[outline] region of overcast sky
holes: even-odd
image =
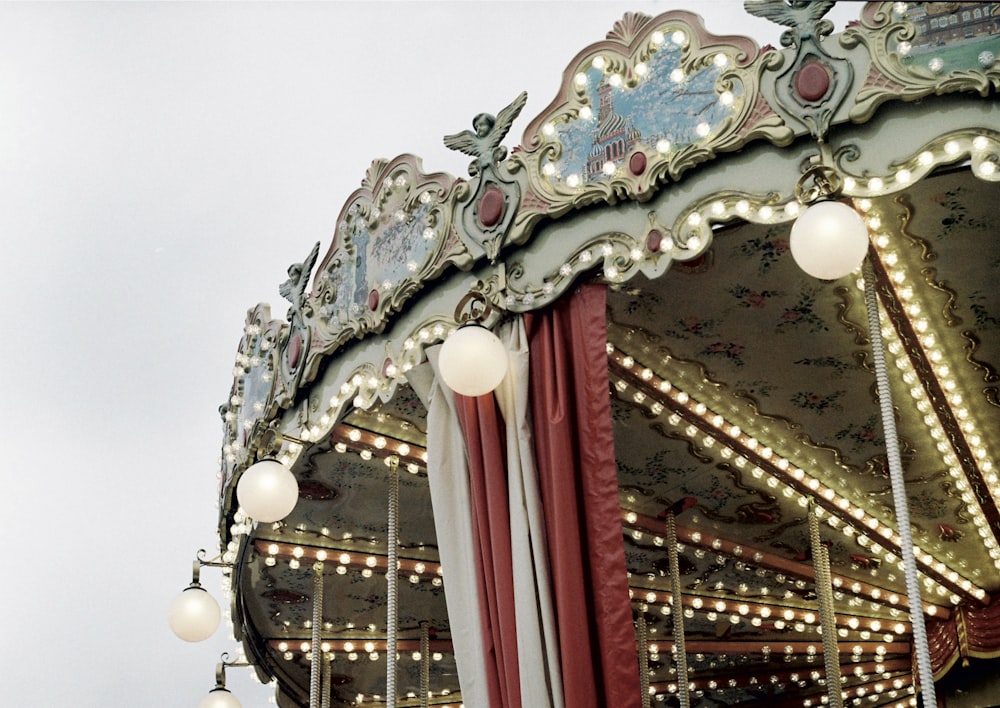
[[[529,102],[506,142],[519,143],[524,128],[554,97],[565,66],[585,45],[600,40],[627,9],[659,14],[679,6],[697,10],[716,34],[740,33],[777,46],[781,28],[744,14],[739,0],[672,2],[469,2],[225,3],[0,4],[0,293],[6,314],[0,345],[0,397],[2,567],[0,574],[2,704],[20,708],[140,706],[144,708],[194,707],[212,686],[219,654],[237,650],[225,626],[206,644],[189,645],[173,637],[165,621],[168,604],[190,581],[190,565],[198,548],[217,549],[216,470],[222,431],[217,407],[228,398],[233,363],[247,308],[268,301],[279,318],[287,307],[277,291],[289,264],[303,260],[316,240],[325,254],[342,203],[360,184],[371,159],[411,152],[422,157],[425,170],[465,177],[468,158],[443,148],[441,137],[470,127],[473,114],[496,111],[527,89]],[[246,708],[267,705],[272,691],[251,682],[246,669],[230,669],[227,682]],[[219,570],[206,568],[202,583],[221,600]],[[836,9],[838,28],[861,7]]]

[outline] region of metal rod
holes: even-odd
[[[866,259],[863,266],[864,291],[883,431],[885,441],[892,493],[900,539],[900,546],[906,588],[910,603],[910,614],[920,689],[925,708],[936,708],[937,704],[923,611],[919,579],[917,573],[904,479],[882,338],[874,271],[870,261]]]
[[[321,708],[331,708],[331,684],[332,662],[332,655],[327,652],[323,652],[322,671],[321,702]]]
[[[843,708],[843,701],[841,689],[841,670],[836,632],[834,600],[828,549],[822,543],[819,520],[814,502],[809,504],[809,531],[822,635],[823,655],[826,674],[826,686],[829,704],[833,708]]]
[[[313,594],[311,640],[310,689],[310,708],[320,708],[320,689],[322,669],[322,657],[321,638],[322,614],[324,590],[323,562],[317,561],[313,566],[314,573],[313,580]]]
[[[678,687],[678,695],[680,708],[690,708],[690,702],[683,619],[682,592],[679,565],[679,555],[677,546],[676,523],[673,511],[668,511],[666,518],[668,554],[671,574],[671,586],[673,598],[673,608],[672,615],[675,646]]]
[[[398,610],[398,562],[397,557],[398,535],[398,506],[399,498],[398,458],[394,455],[386,458],[386,463],[389,468],[388,483],[387,547],[387,567],[386,571],[387,591],[387,636],[386,659],[386,708],[396,708],[396,669]]]
[[[420,708],[428,708],[429,704],[430,678],[430,651],[429,622],[425,621],[420,621]]]
[[[638,643],[640,678],[640,688],[641,692],[642,708],[650,708],[651,703],[649,673],[648,640],[648,634],[644,607],[640,607],[638,612],[636,622]]]

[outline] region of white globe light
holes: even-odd
[[[241,708],[241,703],[231,692],[224,688],[215,688],[199,703],[199,708]]]
[[[172,602],[168,614],[168,621],[172,630],[180,639],[190,642],[198,642],[207,639],[213,635],[220,624],[221,612],[217,601],[205,590],[197,585],[191,585],[186,589]]]
[[[446,385],[457,393],[468,396],[479,396],[494,390],[501,382],[506,374],[508,363],[508,354],[506,348],[496,335],[480,325],[466,325],[453,332],[445,341],[441,348],[439,356],[439,368],[440,374]]]
[[[800,214],[791,228],[790,247],[793,258],[800,268],[808,274],[819,279],[832,280],[848,275],[860,267],[867,252],[869,241],[867,226],[861,216],[853,209],[845,204],[835,201],[822,201],[811,205]]]
[[[237,485],[237,498],[247,515],[258,521],[268,523],[283,519],[291,513],[298,499],[298,486],[295,477],[287,467],[274,460],[262,460],[253,465],[242,474]]]

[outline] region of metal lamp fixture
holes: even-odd
[[[201,566],[228,567],[228,564],[214,560],[202,560],[205,550],[201,549],[193,565],[192,582],[171,604],[168,614],[168,622],[174,634],[184,641],[193,642],[204,641],[213,635],[219,626],[221,618],[220,606],[213,596],[204,589],[199,582]]]
[[[481,293],[472,291],[460,301],[456,311],[456,321],[462,325],[446,339],[439,354],[439,373],[445,384],[455,392],[467,396],[480,396],[495,390],[506,376],[508,365],[508,354],[506,348],[497,336],[483,325],[482,321],[492,312],[492,306]],[[471,305],[469,312],[462,312],[467,305]]]
[[[825,280],[834,280],[854,272],[860,268],[867,252],[869,240],[867,227],[863,219],[853,208],[838,200],[844,182],[833,168],[818,163],[805,172],[796,185],[796,196],[806,207],[792,225],[789,245],[794,260],[803,271],[814,277]]]
[[[298,484],[292,472],[284,465],[273,459],[263,459],[254,464],[241,474],[237,487],[236,494],[240,505],[249,516],[258,521],[268,523],[278,521],[289,515],[294,508],[298,498]]]
[[[304,441],[269,428],[261,436],[256,455],[257,462],[248,468],[240,475],[237,485],[236,494],[239,504],[249,517],[259,522],[269,523],[282,520],[292,512],[298,500],[298,483],[292,471],[285,465],[275,459],[284,441],[303,445]]]
[[[199,708],[241,708],[241,702],[226,688],[225,681],[225,668],[228,666],[250,666],[245,662],[230,662],[226,661],[228,654],[222,654],[222,661],[217,665],[216,674],[216,685],[199,704]]]

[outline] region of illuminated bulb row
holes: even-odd
[[[862,211],[867,211],[866,206],[870,208],[871,202],[867,197],[896,192],[908,186],[935,167],[943,160],[950,162],[965,153],[981,154],[990,150],[995,152],[998,147],[996,141],[981,135],[971,139],[967,135],[953,137],[943,142],[939,150],[923,150],[911,161],[912,165],[901,167],[886,177],[857,178],[850,176],[844,177],[844,193],[858,198],[856,202]],[[699,224],[708,219],[719,222],[736,218],[757,223],[778,223],[792,220],[798,216],[802,207],[795,198],[780,204],[756,206],[747,198],[732,196],[715,200],[682,218],[690,226]],[[979,176],[1000,179],[997,161],[985,159],[980,162],[978,170]]]
[[[735,625],[746,619],[753,627],[760,627],[764,621],[772,623],[777,630],[792,629],[798,632],[813,631],[819,633],[818,616],[816,611],[775,605],[737,601],[727,601],[717,598],[684,595],[682,599],[686,617],[693,617],[695,611],[706,614],[710,621],[718,620],[720,614],[730,613],[729,621]],[[892,623],[870,618],[862,620],[857,617],[837,614],[835,620],[839,627],[837,635],[845,639],[851,630],[862,630],[862,639],[867,641],[872,633],[890,629],[894,634],[886,632],[882,637],[885,642],[893,642],[896,635],[908,635],[911,631],[909,623],[900,622]],[[659,605],[661,614],[670,615],[674,601],[670,594],[653,591],[630,588],[630,599],[640,599],[647,605]],[[657,653],[652,648],[650,653]]]
[[[356,661],[361,656],[366,656],[373,661],[378,660],[386,648],[385,640],[374,641],[350,640],[322,641],[320,645],[320,650],[332,660],[336,660],[339,653],[350,661]],[[282,640],[271,642],[272,647],[284,655],[290,661],[289,653],[293,659],[296,655],[306,655],[311,653],[312,646],[310,641],[292,642]],[[436,650],[430,656],[432,661],[439,662],[444,659],[445,653]],[[418,662],[422,659],[420,651],[414,651],[409,654],[413,661]],[[398,662],[404,654],[397,654]]]
[[[805,688],[810,681],[821,684],[825,683],[824,673],[816,669],[790,669],[770,672],[765,676],[752,675],[725,679],[713,678],[705,680],[689,680],[689,690],[723,691],[748,686],[755,686],[763,684],[782,685],[789,683]],[[909,670],[906,661],[893,661],[891,672],[886,664],[872,664],[842,667],[852,672],[845,678],[860,677],[870,685],[864,688],[864,693],[854,695],[879,694],[886,692],[897,692],[909,686],[909,681],[898,674],[900,671]],[[651,685],[650,694],[656,694],[661,692],[675,693],[677,689],[677,682],[658,682]],[[878,676],[872,680],[866,669],[875,671]],[[812,705],[812,699],[806,699],[803,705]]]
[[[334,446],[334,450],[339,453],[355,452],[366,461],[376,458],[385,459],[388,466],[390,458],[394,456],[401,459],[419,460],[425,467],[428,459],[427,451],[420,447],[341,424],[334,430],[334,437],[337,441]],[[405,469],[412,474],[418,474],[422,467],[415,462],[407,462]]]
[[[701,532],[678,527],[677,531],[679,539],[696,547],[694,553],[696,557],[703,557],[706,548],[739,559],[748,558],[754,565],[776,571],[775,580],[785,582],[785,574],[770,561],[770,554]],[[890,592],[885,594],[880,588],[842,576],[834,574],[831,581],[839,594],[846,592],[856,596],[848,602],[853,606],[862,605],[862,598],[869,598],[873,601],[873,609],[885,607],[894,618],[904,613],[894,605],[906,606],[906,598]],[[623,516],[624,525],[635,527],[629,532],[634,540],[642,540],[644,534],[649,534],[655,546],[662,546],[665,539],[649,530],[660,524],[657,520],[640,517],[635,511],[624,511]],[[949,611],[929,603],[924,603],[924,612],[935,617],[940,611],[946,619]],[[800,589],[805,587],[805,580],[800,579],[794,582]],[[761,590],[761,594],[768,595],[770,591],[765,585]],[[887,556],[887,562],[892,562],[895,556]],[[816,508],[817,514],[823,510],[820,506]],[[626,501],[635,503],[634,496]],[[905,632],[911,631],[907,622]],[[829,516],[828,521],[838,518]],[[853,531],[854,527],[844,526]],[[743,591],[749,590],[744,584]],[[933,582],[925,577],[925,582]],[[804,576],[811,581],[813,577]]]
[[[384,556],[354,554],[319,548],[296,546],[259,540],[255,544],[256,551],[264,556],[264,564],[272,568],[280,560],[286,560],[293,569],[301,567],[302,563],[325,562],[335,562],[334,571],[341,576],[350,570],[359,571],[364,578],[372,577],[376,571],[385,572],[388,567],[388,559]],[[429,579],[435,587],[441,586],[443,573],[441,566],[436,564],[429,564],[424,561],[409,559],[397,559],[398,573],[407,575],[409,582],[413,584]]]
[[[879,234],[874,241],[900,304],[913,322],[921,349],[950,405],[961,432],[981,471],[995,502],[1000,503],[1000,481],[993,460],[988,453],[974,420],[969,415],[963,396],[932,331],[911,286],[907,285],[907,274],[897,266],[898,257],[889,247],[889,238],[884,234]],[[996,567],[1000,569],[1000,546],[993,534],[958,459],[950,437],[943,428],[923,387],[893,328],[887,322],[883,327],[883,334],[889,353],[894,356],[896,365],[900,370],[918,410],[923,414],[923,420],[969,512],[980,536]],[[981,600],[986,595],[982,593],[974,595]]]
[[[734,195],[723,198],[715,199],[702,205],[681,218],[687,225],[692,227],[709,222],[725,222],[736,218],[756,223],[780,223],[794,219],[800,214],[802,208],[799,202],[795,199],[779,204],[767,204],[758,206],[752,203],[750,199]]]
[[[385,698],[377,694],[371,696],[367,696],[358,693],[353,702],[354,705],[377,705],[385,708],[386,705]],[[434,708],[465,708],[465,703],[434,703]],[[439,696],[448,696],[452,693],[446,689],[438,693]],[[428,696],[431,697],[435,695],[433,691],[428,691]],[[416,698],[416,694],[408,695],[409,698]]]
[[[977,177],[991,180],[998,179],[997,151],[1000,144],[992,138],[984,135],[972,135],[968,133],[954,133],[937,140],[888,175],[860,178],[849,176],[844,177],[843,191],[845,195],[853,197],[870,197],[898,192],[924,176],[939,165],[953,163],[965,156],[971,156],[974,160]]]
[[[702,441],[708,448],[718,443],[724,448],[719,452],[742,470],[751,462],[728,444],[730,439],[766,461],[772,469],[778,471],[791,481],[786,480],[783,494],[790,498],[796,495],[800,506],[807,507],[809,499],[794,487],[801,486],[836,510],[845,524],[843,531],[848,537],[859,531],[859,541],[863,546],[874,540],[877,545],[871,545],[869,549],[879,555],[895,553],[888,543],[898,549],[901,542],[899,535],[892,529],[849,500],[762,444],[683,391],[678,389],[608,343],[607,350],[615,362],[699,419],[715,431],[713,435],[704,436]],[[947,580],[978,599],[985,596],[986,592],[953,570],[948,570]],[[666,420],[692,438],[701,435],[699,428],[693,425],[684,426],[682,417],[674,412]],[[755,479],[762,480],[771,488],[776,488],[783,482],[754,464],[749,472]],[[917,560],[927,568],[936,572],[936,559],[930,554],[915,546],[914,553]],[[664,411],[661,402],[648,404],[652,413],[659,415]],[[621,393],[629,387],[625,381],[618,381],[616,386]],[[636,403],[645,403],[645,394],[638,391]]]

